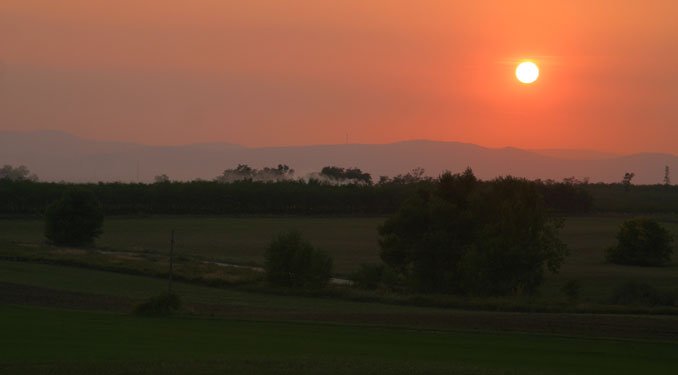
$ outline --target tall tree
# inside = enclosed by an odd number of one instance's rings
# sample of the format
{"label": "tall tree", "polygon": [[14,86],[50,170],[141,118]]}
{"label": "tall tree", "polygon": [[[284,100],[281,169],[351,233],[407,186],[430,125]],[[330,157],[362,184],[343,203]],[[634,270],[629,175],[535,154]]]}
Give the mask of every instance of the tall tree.
{"label": "tall tree", "polygon": [[622,185],[627,189],[629,189],[631,185],[632,179],[634,178],[635,174],[636,173],[630,172],[626,172],[624,176],[622,181]]}
{"label": "tall tree", "polygon": [[45,236],[51,243],[61,246],[76,246],[89,245],[102,233],[103,219],[104,219],[103,210],[100,203],[91,191],[79,189],[67,190],[60,199],[56,201],[47,208],[45,216]]}
{"label": "tall tree", "polygon": [[413,288],[423,291],[454,292],[491,295],[527,292],[533,292],[542,282],[545,268],[557,273],[566,253],[565,245],[558,238],[559,222],[548,215],[535,183],[510,177],[497,179],[489,182],[479,182],[470,170],[460,174],[446,173],[439,177],[433,189],[422,189],[403,204],[398,212],[387,220],[380,229],[381,258],[385,263],[399,272],[408,280]]}

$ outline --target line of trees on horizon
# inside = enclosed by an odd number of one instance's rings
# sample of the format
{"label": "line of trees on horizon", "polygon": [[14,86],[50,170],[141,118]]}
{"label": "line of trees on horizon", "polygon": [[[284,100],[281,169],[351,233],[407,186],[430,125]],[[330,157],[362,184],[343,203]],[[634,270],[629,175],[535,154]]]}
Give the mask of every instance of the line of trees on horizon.
{"label": "line of trees on horizon", "polygon": [[[59,183],[41,182],[26,168],[5,168],[11,178],[0,178],[0,214],[42,214],[49,203],[59,198],[67,187],[81,187],[92,191],[102,203],[106,214],[298,214],[380,215],[393,213],[408,195],[419,189],[430,189],[435,179],[426,175],[423,168],[417,168],[407,173],[392,177],[382,176],[375,182],[370,174],[359,169],[327,166],[319,172],[303,178],[296,177],[293,169],[286,165],[259,169],[240,163],[236,168],[228,169],[212,181],[198,180],[183,182],[173,181],[166,175],[157,176],[155,183]],[[678,212],[678,186],[650,185],[637,186],[626,183],[609,184],[593,183],[571,177],[562,181],[544,180],[532,181],[538,189],[550,211],[566,214],[586,213],[591,211],[644,213],[653,212]]]}

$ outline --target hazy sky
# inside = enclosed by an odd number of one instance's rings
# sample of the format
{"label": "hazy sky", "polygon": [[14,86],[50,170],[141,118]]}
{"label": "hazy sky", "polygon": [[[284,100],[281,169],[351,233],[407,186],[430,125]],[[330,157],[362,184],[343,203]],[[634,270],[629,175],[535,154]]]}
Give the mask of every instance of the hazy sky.
{"label": "hazy sky", "polygon": [[[59,129],[90,138],[124,140],[153,144],[174,144],[200,142],[230,142],[253,146],[343,143],[348,132],[350,143],[381,143],[411,139],[427,139],[469,142],[487,146],[512,146],[524,148],[586,148],[620,152],[651,151],[678,153],[678,0],[471,1],[397,0],[161,0],[1,0],[0,5],[0,129]],[[520,85],[512,74],[517,61],[530,57],[541,66],[541,79],[533,86]]]}

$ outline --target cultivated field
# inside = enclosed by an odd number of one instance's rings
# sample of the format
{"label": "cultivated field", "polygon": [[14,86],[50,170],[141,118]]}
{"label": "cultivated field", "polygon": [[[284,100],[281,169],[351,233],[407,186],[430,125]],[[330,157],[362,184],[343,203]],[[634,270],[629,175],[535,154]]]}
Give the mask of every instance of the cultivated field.
{"label": "cultivated field", "polygon": [[521,334],[466,333],[287,322],[266,322],[195,318],[147,319],[106,313],[48,310],[20,307],[0,307],[0,320],[13,323],[3,329],[5,338],[0,345],[3,355],[1,369],[4,374],[59,373],[87,374],[91,373],[110,374],[175,374],[179,373],[204,374],[237,372],[307,374],[321,373],[338,374],[370,373],[379,374],[487,374],[502,373],[531,374],[611,374],[670,373],[676,369],[675,356],[678,344],[658,342],[622,342],[613,340],[559,337]]}
{"label": "cultivated field", "polygon": [[4,339],[0,341],[0,371],[4,374],[103,374],[258,373],[311,374],[315,373],[434,374],[605,374],[670,373],[678,368],[674,355],[678,349],[678,318],[668,316],[644,317],[604,315],[499,313],[450,310],[253,293],[177,283],[175,288],[185,301],[185,311],[175,318],[140,318],[128,314],[135,302],[163,291],[167,284],[158,279],[67,267],[0,261],[0,314]]}
{"label": "cultivated field", "polygon": [[[0,219],[0,253],[6,260],[0,261],[0,320],[4,338],[0,342],[0,374],[205,374],[228,373],[286,374],[610,374],[673,373],[678,371],[678,318],[672,311],[605,305],[613,288],[627,279],[646,282],[667,291],[678,287],[678,266],[646,268],[616,266],[604,263],[603,249],[614,243],[614,235],[624,216],[568,217],[562,235],[572,251],[559,275],[549,277],[536,298],[515,297],[457,302],[458,297],[430,296],[448,308],[415,306],[421,298],[333,288],[326,294],[311,296],[287,291],[237,285],[175,282],[173,287],[185,303],[180,312],[172,318],[143,318],[129,314],[137,304],[166,290],[168,282],[159,276],[166,270],[169,229],[177,229],[178,270],[188,274],[213,273],[215,277],[251,278],[251,271],[200,265],[200,258],[261,266],[268,241],[279,232],[294,228],[333,256],[339,273],[346,275],[365,262],[378,262],[378,238],[376,229],[384,218],[241,217],[108,217],[96,250],[56,249],[42,244],[42,222],[37,219]],[[559,288],[569,280],[577,280],[582,286],[581,299],[573,311]],[[139,275],[101,271],[110,267],[127,267]],[[67,266],[78,258],[97,269]],[[678,235],[678,223],[664,217],[664,224]],[[33,261],[12,261],[23,254]],[[43,255],[50,264],[36,263]]]}

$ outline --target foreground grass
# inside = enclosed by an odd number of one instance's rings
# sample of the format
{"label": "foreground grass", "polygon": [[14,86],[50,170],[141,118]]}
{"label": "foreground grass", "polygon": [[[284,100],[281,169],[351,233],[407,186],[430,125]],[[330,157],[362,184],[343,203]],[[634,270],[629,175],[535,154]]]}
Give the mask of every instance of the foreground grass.
{"label": "foreground grass", "polygon": [[194,361],[119,362],[93,363],[59,363],[35,365],[14,365],[0,366],[3,374],[10,375],[14,374],[21,375],[82,375],[86,374],[111,375],[197,375],[236,374],[315,375],[319,374],[342,375],[371,374],[416,375],[420,374],[471,375],[515,374],[511,371],[494,371],[454,365],[443,365],[415,364],[403,362],[393,364],[375,361],[367,361],[353,360],[349,362],[334,359],[322,360],[307,359],[303,360],[269,360],[265,359],[249,360],[234,359],[225,361],[208,360]]}
{"label": "foreground grass", "polygon": [[678,343],[665,342],[623,341],[516,334],[494,334],[424,331],[401,329],[301,323],[265,322],[186,318],[147,319],[124,315],[4,306],[0,310],[3,338],[0,342],[0,369],[4,373],[46,373],[60,368],[75,374],[100,372],[107,373],[175,373],[176,368],[188,369],[187,373],[215,373],[232,361],[236,369],[252,368],[255,373],[279,373],[281,368],[288,373],[480,373],[607,374],[671,373],[678,371],[675,355],[678,351]]}

